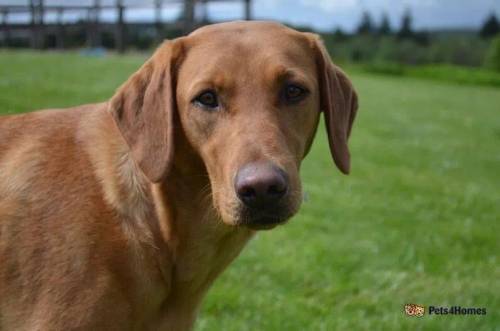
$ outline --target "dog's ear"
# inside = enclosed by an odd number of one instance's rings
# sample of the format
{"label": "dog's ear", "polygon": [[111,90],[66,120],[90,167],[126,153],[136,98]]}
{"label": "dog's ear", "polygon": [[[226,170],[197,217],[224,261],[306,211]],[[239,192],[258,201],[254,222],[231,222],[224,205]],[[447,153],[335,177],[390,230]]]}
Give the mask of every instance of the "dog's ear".
{"label": "dog's ear", "polygon": [[342,70],[332,63],[331,59],[319,36],[313,35],[313,45],[316,55],[316,60],[318,71],[318,79],[320,90],[320,96],[321,110],[324,114],[330,149],[334,161],[338,168],[345,174],[350,173],[350,155],[348,147],[348,140],[358,107],[358,98],[355,90],[350,80]]}
{"label": "dog's ear", "polygon": [[129,147],[133,158],[143,172],[151,182],[160,182],[168,172],[173,160],[174,147],[173,136],[174,115],[176,111],[175,88],[175,72],[177,63],[182,51],[180,40],[165,41],[147,62],[122,85],[111,99],[109,105],[109,110],[113,117],[116,124]]}

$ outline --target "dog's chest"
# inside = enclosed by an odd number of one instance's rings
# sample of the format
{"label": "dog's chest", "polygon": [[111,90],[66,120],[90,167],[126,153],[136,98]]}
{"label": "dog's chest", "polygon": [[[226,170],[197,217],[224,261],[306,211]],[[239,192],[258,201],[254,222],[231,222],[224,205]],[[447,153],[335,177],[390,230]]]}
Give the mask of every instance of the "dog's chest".
{"label": "dog's chest", "polygon": [[[253,234],[248,230],[238,231],[211,232],[205,228],[206,232],[200,231],[184,244],[180,244],[177,249],[175,258],[169,268],[170,278],[165,281],[169,283],[167,296],[155,312],[155,316],[147,321],[147,326],[142,329],[153,330],[163,329],[168,330],[172,329],[179,330],[189,329],[194,321],[199,306],[206,292],[214,280],[238,254]],[[156,298],[156,293],[150,292]],[[148,291],[154,290],[151,286]]]}

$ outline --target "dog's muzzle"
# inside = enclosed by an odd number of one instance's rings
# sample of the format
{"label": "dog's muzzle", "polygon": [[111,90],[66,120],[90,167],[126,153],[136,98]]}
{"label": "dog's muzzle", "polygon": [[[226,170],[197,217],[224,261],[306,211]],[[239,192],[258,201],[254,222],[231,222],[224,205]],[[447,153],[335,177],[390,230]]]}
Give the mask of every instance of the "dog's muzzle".
{"label": "dog's muzzle", "polygon": [[286,205],[286,198],[289,193],[289,182],[287,173],[284,170],[270,162],[262,161],[245,164],[237,173],[234,180],[234,188],[237,195],[242,204],[241,213],[242,224],[255,229],[264,229],[271,228],[278,224],[286,221],[288,217]]}

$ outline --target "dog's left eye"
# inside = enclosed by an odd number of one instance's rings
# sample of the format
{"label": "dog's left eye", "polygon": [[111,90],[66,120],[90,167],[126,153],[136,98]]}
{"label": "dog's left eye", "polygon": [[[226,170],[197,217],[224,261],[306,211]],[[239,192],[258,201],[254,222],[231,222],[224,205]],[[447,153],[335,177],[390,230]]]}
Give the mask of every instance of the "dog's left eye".
{"label": "dog's left eye", "polygon": [[206,108],[214,109],[218,107],[219,105],[217,96],[215,92],[213,91],[204,91],[194,99],[195,103],[202,106]]}
{"label": "dog's left eye", "polygon": [[307,90],[304,88],[297,85],[292,84],[288,84],[290,85],[285,86],[283,93],[285,101],[294,103],[295,102],[301,101],[307,94]]}

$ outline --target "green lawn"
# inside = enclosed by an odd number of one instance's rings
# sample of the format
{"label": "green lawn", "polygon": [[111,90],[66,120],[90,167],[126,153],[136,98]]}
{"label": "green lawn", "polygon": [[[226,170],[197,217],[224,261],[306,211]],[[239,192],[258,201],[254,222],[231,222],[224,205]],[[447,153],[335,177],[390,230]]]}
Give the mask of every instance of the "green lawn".
{"label": "green lawn", "polygon": [[[308,197],[299,215],[286,226],[258,235],[237,260],[216,282],[205,301],[197,325],[198,330],[500,330],[500,89],[491,87],[462,86],[451,83],[357,73],[352,77],[360,95],[361,107],[351,140],[352,174],[344,177],[335,169],[329,155],[324,131],[320,130],[313,149],[303,167],[303,181]],[[143,56],[92,58],[71,54],[44,54],[0,52],[0,113],[12,113],[48,107],[59,107],[103,100],[111,96],[115,88],[144,61]],[[486,307],[487,316],[430,316],[411,318],[403,315],[403,303],[443,306]]]}

